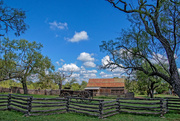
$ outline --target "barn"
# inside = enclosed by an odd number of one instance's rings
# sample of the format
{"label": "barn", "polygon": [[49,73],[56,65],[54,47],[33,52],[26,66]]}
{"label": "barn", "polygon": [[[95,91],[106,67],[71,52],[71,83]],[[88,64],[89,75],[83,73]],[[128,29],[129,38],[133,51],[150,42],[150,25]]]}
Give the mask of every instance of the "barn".
{"label": "barn", "polygon": [[123,78],[108,78],[104,79],[89,79],[87,86],[85,89],[86,91],[90,91],[93,92],[94,97],[95,96],[102,95],[121,95],[125,94],[125,79]]}

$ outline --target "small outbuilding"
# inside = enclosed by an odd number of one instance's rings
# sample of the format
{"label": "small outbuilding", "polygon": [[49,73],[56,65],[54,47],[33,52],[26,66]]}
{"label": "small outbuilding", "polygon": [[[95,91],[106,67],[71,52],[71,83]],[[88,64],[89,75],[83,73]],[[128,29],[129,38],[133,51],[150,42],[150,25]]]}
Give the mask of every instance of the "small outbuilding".
{"label": "small outbuilding", "polygon": [[108,78],[106,79],[89,79],[87,86],[85,89],[85,91],[89,91],[92,92],[94,96],[101,95],[119,95],[117,96],[125,94],[125,79],[123,78]]}

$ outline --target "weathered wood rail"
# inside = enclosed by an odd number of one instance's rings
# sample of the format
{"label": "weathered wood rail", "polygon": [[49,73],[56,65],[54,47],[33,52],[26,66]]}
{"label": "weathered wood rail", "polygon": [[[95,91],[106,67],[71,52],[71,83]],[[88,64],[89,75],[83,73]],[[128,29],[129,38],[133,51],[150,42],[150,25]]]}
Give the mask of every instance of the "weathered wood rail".
{"label": "weathered wood rail", "polygon": [[31,103],[32,107],[31,105],[31,114],[28,115],[32,115],[37,116],[40,115],[47,115],[58,114],[65,113],[67,108],[67,99],[63,98],[33,98],[32,102]]}
{"label": "weathered wood rail", "polygon": [[105,101],[101,102],[102,108],[102,114],[101,118],[104,118],[118,114],[120,111],[119,104],[118,100],[114,100],[112,101]]}
{"label": "weathered wood rail", "polygon": [[72,112],[81,113],[92,116],[100,117],[101,109],[99,108],[100,106],[100,102],[104,101],[104,100],[88,99],[84,99],[76,97],[68,97],[69,101],[68,106],[68,112]]}
{"label": "weathered wood rail", "polygon": [[164,98],[167,100],[167,105],[166,108],[167,106],[167,111],[176,111],[180,112],[180,98],[177,98],[168,97]]}
{"label": "weathered wood rail", "polygon": [[1,93],[0,98],[0,110],[15,110],[23,113],[27,116],[49,115],[54,114],[59,114],[63,113],[70,112],[82,113],[87,115],[94,116],[101,118],[104,118],[118,114],[122,112],[140,114],[147,114],[164,116],[164,114],[171,110],[176,111],[180,111],[180,99],[178,98],[152,98],[148,99],[136,98],[117,98],[116,100],[108,101],[101,100],[95,99],[86,99],[77,97],[55,98],[34,98],[31,96],[26,96],[10,94],[6,95]]}
{"label": "weathered wood rail", "polygon": [[7,110],[8,102],[8,95],[2,94],[0,94],[0,111],[5,110]]}
{"label": "weathered wood rail", "polygon": [[[167,101],[165,99],[159,98],[142,99],[138,98],[120,98],[118,99],[119,104],[120,112],[132,113],[137,114],[149,114],[158,115],[158,114],[162,116],[167,112],[166,108],[167,104],[166,105]],[[136,101],[135,103],[135,100],[138,100],[138,102]]]}
{"label": "weathered wood rail", "polygon": [[29,115],[31,111],[31,102],[33,97],[31,96],[24,96],[20,95],[8,94],[8,104],[7,109],[10,110],[15,110],[23,113],[27,115]]}

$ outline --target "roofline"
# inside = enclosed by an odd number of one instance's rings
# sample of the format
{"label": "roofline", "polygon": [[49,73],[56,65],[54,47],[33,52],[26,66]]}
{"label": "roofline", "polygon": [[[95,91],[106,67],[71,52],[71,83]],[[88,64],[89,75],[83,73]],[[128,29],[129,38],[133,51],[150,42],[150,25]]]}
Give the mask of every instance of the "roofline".
{"label": "roofline", "polygon": [[124,78],[88,78],[91,79],[126,79]]}

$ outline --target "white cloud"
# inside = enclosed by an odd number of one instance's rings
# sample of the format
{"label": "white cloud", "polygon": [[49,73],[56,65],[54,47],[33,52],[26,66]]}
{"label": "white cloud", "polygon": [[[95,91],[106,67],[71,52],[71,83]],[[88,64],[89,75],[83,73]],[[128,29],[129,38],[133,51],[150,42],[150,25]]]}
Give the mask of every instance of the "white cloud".
{"label": "white cloud", "polygon": [[[108,69],[107,70],[107,71],[115,73],[124,73],[125,69],[118,67],[117,66],[117,65],[110,65]],[[104,57],[101,61],[103,66],[104,66],[110,63],[111,62],[112,62],[110,59],[110,57],[108,55]],[[124,65],[120,64],[118,65],[123,66]]]}
{"label": "white cloud", "polygon": [[80,74],[74,73],[71,75],[71,78],[76,78],[80,77]]}
{"label": "white cloud", "polygon": [[102,59],[101,60],[103,66],[107,65],[110,61],[111,63],[110,58],[108,55],[106,56]]}
{"label": "white cloud", "polygon": [[61,62],[66,62],[62,59],[60,59]]}
{"label": "white cloud", "polygon": [[178,68],[178,72],[180,73],[180,68]]}
{"label": "white cloud", "polygon": [[169,64],[167,57],[158,53],[157,54],[155,53],[152,54],[152,59],[150,59],[151,62],[156,64],[160,63],[165,64]]}
{"label": "white cloud", "polygon": [[83,78],[89,79],[90,78],[96,78],[96,74],[90,73],[92,74],[83,74]]}
{"label": "white cloud", "polygon": [[87,73],[97,73],[97,70],[88,70]]}
{"label": "white cloud", "polygon": [[72,42],[78,42],[84,40],[88,40],[88,36],[86,31],[83,31],[79,32],[75,32],[75,34],[71,39],[65,38],[69,41]]}
{"label": "white cloud", "polygon": [[105,72],[101,72],[99,75],[103,78],[112,78],[114,76],[111,74],[106,74]]}
{"label": "white cloud", "polygon": [[94,54],[85,53],[87,52],[84,52],[80,53],[80,54],[77,59],[78,60],[85,62],[88,61],[92,61],[96,60],[92,57],[90,57]]}
{"label": "white cloud", "polygon": [[64,64],[61,69],[60,67],[58,70],[61,71],[68,71],[71,72],[69,71],[76,72],[80,71],[80,68],[76,65],[72,63],[70,64]]}
{"label": "white cloud", "polygon": [[121,77],[121,74],[120,73],[117,73],[113,74],[113,77]]}
{"label": "white cloud", "polygon": [[60,64],[57,60],[56,64],[59,66]]}
{"label": "white cloud", "polygon": [[56,21],[52,22],[49,22],[50,28],[54,30],[57,28],[58,29],[64,30],[62,29],[68,29],[68,25],[65,21],[65,23],[60,23],[62,22],[57,23]]}
{"label": "white cloud", "polygon": [[82,64],[86,67],[90,67],[92,68],[96,67],[96,64],[93,62],[85,62]]}

